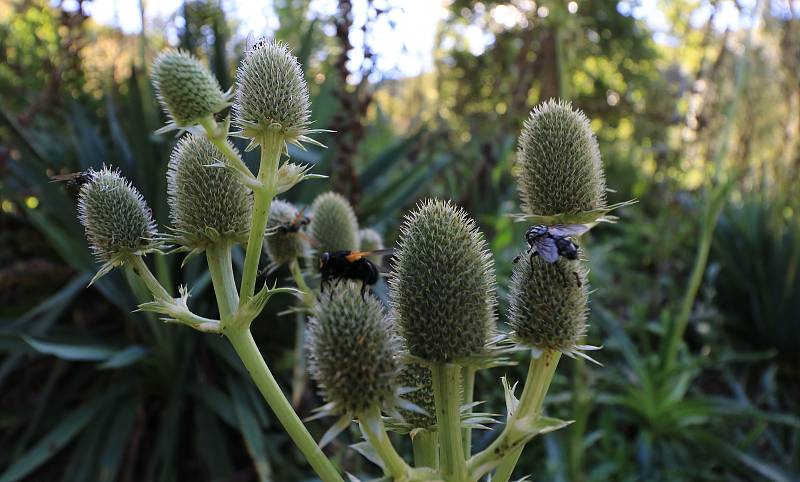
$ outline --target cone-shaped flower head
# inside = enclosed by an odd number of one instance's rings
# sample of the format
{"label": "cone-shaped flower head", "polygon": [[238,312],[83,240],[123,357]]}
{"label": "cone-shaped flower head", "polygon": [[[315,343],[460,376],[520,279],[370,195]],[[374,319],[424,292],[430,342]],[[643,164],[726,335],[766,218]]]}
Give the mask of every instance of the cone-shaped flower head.
{"label": "cone-shaped flower head", "polygon": [[519,344],[533,348],[557,350],[567,354],[574,353],[586,331],[588,292],[586,277],[587,273],[580,260],[569,260],[562,258],[556,263],[547,263],[538,256],[533,258],[532,263],[526,259],[521,260],[515,267],[511,278],[509,320],[513,331],[513,339]]}
{"label": "cone-shaped flower head", "polygon": [[224,167],[223,153],[205,137],[189,134],[181,139],[175,147],[171,155],[167,171],[168,197],[170,208],[170,215],[175,233],[173,241],[192,250],[201,250],[210,243],[219,242],[238,242],[247,235],[252,207],[252,198],[250,192],[239,180],[234,171]]}
{"label": "cone-shaped flower head", "polygon": [[359,415],[394,399],[399,369],[397,358],[398,346],[390,321],[383,312],[381,303],[371,295],[362,300],[359,284],[344,281],[324,295],[315,307],[308,328],[308,350],[310,375],[317,381],[325,401],[334,405],[333,413]]}
{"label": "cone-shaped flower head", "polygon": [[318,252],[330,252],[359,249],[358,222],[352,207],[345,197],[333,192],[328,192],[318,195],[312,205],[313,217],[310,226],[312,237],[318,242],[317,247]]}
{"label": "cone-shaped flower head", "polygon": [[106,273],[111,267],[123,263],[127,257],[143,254],[156,247],[155,239],[157,232],[151,211],[139,191],[120,175],[119,171],[105,167],[99,171],[89,171],[86,182],[81,187],[78,202],[79,219],[85,228],[86,238],[96,257],[107,264]]}
{"label": "cone-shaped flower head", "polygon": [[228,105],[228,94],[223,93],[217,80],[211,73],[197,58],[190,54],[179,50],[169,49],[158,55],[153,64],[151,78],[158,98],[165,112],[169,116],[176,127],[188,127],[197,124],[199,120],[223,109]]}
{"label": "cone-shaped flower head", "polygon": [[310,103],[308,89],[301,66],[285,44],[270,40],[260,40],[247,50],[237,72],[236,81],[237,87],[234,105],[235,121],[241,129],[244,136],[256,140],[268,132],[280,133],[286,142],[295,143],[305,140],[303,136],[309,132]]}
{"label": "cone-shaped flower head", "polygon": [[577,213],[605,207],[605,181],[597,141],[592,132],[589,121],[581,111],[572,109],[570,102],[550,100],[534,108],[524,125],[518,143],[519,190],[525,214],[543,215],[547,216],[564,213]]}
{"label": "cone-shaped flower head", "polygon": [[395,253],[395,263],[390,281],[391,301],[396,314],[398,326],[410,354],[431,362],[447,362],[483,354],[494,329],[495,281],[492,259],[483,236],[465,212],[448,202],[430,200],[421,203],[415,211],[407,215],[403,224],[398,248]]}
{"label": "cone-shaped flower head", "polygon": [[267,232],[264,243],[264,247],[273,264],[278,265],[283,264],[304,256],[306,252],[306,243],[302,235],[299,231],[302,227],[302,222],[304,218],[296,207],[291,203],[275,199],[271,203]]}
{"label": "cone-shaped flower head", "polygon": [[427,414],[406,410],[400,410],[402,416],[406,424],[412,429],[432,429],[436,426],[435,405],[433,390],[431,370],[426,366],[414,363],[403,365],[398,384],[402,387],[416,389],[404,395],[404,398],[418,407],[424,410]]}

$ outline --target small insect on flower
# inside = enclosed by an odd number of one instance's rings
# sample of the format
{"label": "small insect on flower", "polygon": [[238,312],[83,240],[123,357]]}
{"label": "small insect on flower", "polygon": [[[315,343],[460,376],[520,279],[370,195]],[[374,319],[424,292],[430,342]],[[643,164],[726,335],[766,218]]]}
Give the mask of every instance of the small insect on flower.
{"label": "small insect on flower", "polygon": [[[579,247],[570,237],[580,235],[588,231],[589,227],[583,224],[565,225],[533,225],[525,232],[525,239],[528,245],[526,252],[530,254],[530,263],[533,264],[533,258],[538,255],[545,261],[551,264],[555,263],[562,257],[571,260],[577,259],[579,254]],[[518,255],[512,262],[518,263],[522,255]],[[576,279],[579,287],[580,280],[576,273]]]}
{"label": "small insect on flower", "polygon": [[293,219],[286,223],[281,224],[275,227],[275,231],[283,234],[298,233],[307,226],[310,222],[310,218],[304,215],[306,207],[303,207],[297,214]]}
{"label": "small insect on flower", "polygon": [[50,177],[51,182],[63,182],[66,190],[69,195],[75,199],[77,199],[80,192],[81,187],[92,180],[91,171],[88,170],[79,172],[54,175]]}
{"label": "small insect on flower", "polygon": [[353,250],[330,252],[323,252],[320,257],[319,265],[321,276],[321,292],[324,292],[325,285],[333,280],[349,279],[362,281],[361,294],[363,300],[365,296],[366,288],[378,282],[380,270],[377,265],[370,260],[368,256],[392,254],[393,248],[379,250],[369,251],[359,251]]}

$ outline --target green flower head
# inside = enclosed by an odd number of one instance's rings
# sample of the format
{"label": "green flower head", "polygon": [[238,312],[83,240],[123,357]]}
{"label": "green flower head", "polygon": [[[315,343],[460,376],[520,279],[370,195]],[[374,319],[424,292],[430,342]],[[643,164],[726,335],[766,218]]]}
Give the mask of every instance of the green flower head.
{"label": "green flower head", "polygon": [[205,137],[190,134],[183,137],[175,147],[170,158],[167,174],[167,189],[170,214],[175,234],[171,240],[192,251],[202,251],[209,243],[224,242],[239,242],[247,236],[252,208],[252,196],[246,187],[240,183],[235,172],[223,166],[223,153]]}
{"label": "green flower head", "polygon": [[466,212],[448,202],[430,200],[420,203],[415,211],[407,215],[403,224],[390,283],[390,296],[400,331],[410,354],[430,362],[449,362],[485,354],[487,346],[495,331],[495,281],[492,258],[483,235]]}
{"label": "green flower head", "polygon": [[267,233],[264,243],[264,248],[274,266],[280,265],[305,256],[307,249],[307,244],[300,230],[303,217],[294,204],[276,199],[271,202]]}
{"label": "green flower head", "polygon": [[311,235],[317,242],[317,252],[333,252],[345,250],[355,250],[360,248],[358,232],[358,221],[351,205],[342,195],[332,192],[328,192],[318,195],[312,205],[313,217],[310,226]]}
{"label": "green flower head", "polygon": [[573,110],[570,103],[564,101],[548,100],[534,109],[525,123],[518,141],[518,173],[519,189],[523,210],[530,215],[548,216],[565,213],[573,214],[606,208],[605,181],[597,140],[593,135],[588,118],[580,110]]}
{"label": "green flower head", "polygon": [[187,128],[197,124],[201,119],[220,111],[229,105],[230,94],[224,93],[214,75],[195,57],[189,53],[178,50],[169,49],[158,55],[153,64],[151,77],[154,88],[164,111],[170,118],[172,123],[163,129],[167,130],[178,128]]}

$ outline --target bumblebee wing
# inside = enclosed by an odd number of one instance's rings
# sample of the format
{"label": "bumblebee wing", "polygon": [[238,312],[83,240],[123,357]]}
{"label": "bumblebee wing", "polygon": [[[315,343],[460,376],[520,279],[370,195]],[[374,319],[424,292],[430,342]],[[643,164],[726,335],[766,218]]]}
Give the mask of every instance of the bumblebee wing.
{"label": "bumblebee wing", "polygon": [[583,234],[589,230],[589,226],[585,224],[559,224],[557,225],[549,226],[548,231],[552,234],[556,236],[578,236]]}
{"label": "bumblebee wing", "polygon": [[59,174],[53,175],[49,177],[50,182],[64,182],[73,180],[80,176],[81,173],[68,173],[66,174]]}
{"label": "bumblebee wing", "polygon": [[536,238],[534,243],[534,247],[543,260],[549,263],[555,263],[559,257],[558,249],[554,240],[548,236]]}
{"label": "bumblebee wing", "polygon": [[384,249],[365,251],[352,250],[346,257],[348,262],[353,262],[367,256],[383,256],[391,254],[394,252],[394,248],[388,248]]}

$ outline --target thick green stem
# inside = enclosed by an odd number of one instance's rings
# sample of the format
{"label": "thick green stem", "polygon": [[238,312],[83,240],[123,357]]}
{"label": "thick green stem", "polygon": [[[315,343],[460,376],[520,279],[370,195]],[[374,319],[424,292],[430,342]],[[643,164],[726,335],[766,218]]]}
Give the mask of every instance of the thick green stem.
{"label": "thick green stem", "polygon": [[515,422],[524,417],[533,416],[537,417],[541,415],[543,402],[553,377],[561,354],[556,351],[547,349],[537,358],[531,358],[529,369],[522,395],[516,410],[509,418],[501,435],[488,447],[470,459],[468,465],[472,480],[477,480],[495,467],[499,466],[493,478],[493,482],[504,482],[508,481],[524,448],[527,436],[515,427]]}
{"label": "thick green stem", "polygon": [[437,469],[439,464],[439,458],[438,435],[436,431],[421,430],[412,436],[412,442],[414,461],[415,467],[428,467],[433,469]]}
{"label": "thick green stem", "polygon": [[224,323],[229,321],[232,317],[238,304],[238,299],[232,265],[231,252],[231,246],[227,243],[214,243],[207,248],[206,252],[208,265],[216,297],[221,319]]}
{"label": "thick green stem", "polygon": [[437,424],[440,442],[440,469],[445,481],[450,482],[463,482],[467,480],[467,473],[460,427],[460,406],[461,400],[460,387],[461,369],[458,365],[452,364],[436,363],[431,366],[432,378],[435,401]]}
{"label": "thick green stem", "polygon": [[[474,387],[476,371],[474,367],[469,366],[463,368],[463,377],[464,381],[463,388],[463,393],[462,406],[466,406],[469,408],[465,408],[465,413],[467,414],[471,413],[472,409],[470,406],[474,400]],[[464,458],[467,459],[471,456],[472,428],[462,428],[462,442],[464,453]]]}
{"label": "thick green stem", "polygon": [[280,156],[284,148],[284,137],[278,133],[267,133],[260,140],[261,158],[258,176],[258,180],[261,184],[261,188],[254,190],[254,204],[249,236],[246,251],[240,293],[239,307],[240,307],[251,299],[255,291],[256,278],[258,273],[259,262],[262,252],[263,240],[269,216],[270,206],[276,190],[276,179]]}
{"label": "thick green stem", "polygon": [[386,473],[396,480],[408,480],[411,469],[409,466],[396,451],[389,438],[384,426],[379,409],[375,409],[366,414],[359,417],[360,427],[365,436],[380,457],[384,464]]}
{"label": "thick green stem", "polygon": [[129,262],[133,270],[140,278],[156,300],[172,302],[173,298],[160,282],[154,276],[141,256],[132,256]]}
{"label": "thick green stem", "polygon": [[331,462],[326,457],[290,405],[270,371],[259,351],[249,329],[230,329],[226,334],[262,395],[290,437],[303,454],[323,482],[343,482],[342,478]]}

